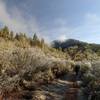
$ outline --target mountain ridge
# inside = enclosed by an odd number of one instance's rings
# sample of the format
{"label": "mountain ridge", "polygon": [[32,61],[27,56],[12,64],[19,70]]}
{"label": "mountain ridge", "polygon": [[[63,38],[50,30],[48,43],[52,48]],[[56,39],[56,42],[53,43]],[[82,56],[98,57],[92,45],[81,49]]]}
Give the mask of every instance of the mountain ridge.
{"label": "mountain ridge", "polygon": [[74,39],[68,39],[64,41],[56,40],[55,39],[52,43],[52,46],[57,49],[58,48],[62,48],[63,49],[75,46],[77,45],[78,46],[88,46],[86,45],[90,46],[91,50],[92,49],[95,47],[99,49],[100,49],[100,44],[92,43],[90,43],[78,40]]}

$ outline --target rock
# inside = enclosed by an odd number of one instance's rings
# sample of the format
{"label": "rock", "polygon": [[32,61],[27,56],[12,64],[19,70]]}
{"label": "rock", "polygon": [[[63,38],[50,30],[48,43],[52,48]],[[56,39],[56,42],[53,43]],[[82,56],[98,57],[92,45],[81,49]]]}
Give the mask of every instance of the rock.
{"label": "rock", "polygon": [[33,100],[46,100],[46,96],[38,92],[33,95]]}
{"label": "rock", "polygon": [[20,85],[23,89],[24,90],[34,91],[35,90],[37,86],[36,86],[35,82],[25,81],[27,80],[22,80],[21,82],[20,80]]}
{"label": "rock", "polygon": [[82,85],[82,81],[78,81],[76,82],[79,87]]}

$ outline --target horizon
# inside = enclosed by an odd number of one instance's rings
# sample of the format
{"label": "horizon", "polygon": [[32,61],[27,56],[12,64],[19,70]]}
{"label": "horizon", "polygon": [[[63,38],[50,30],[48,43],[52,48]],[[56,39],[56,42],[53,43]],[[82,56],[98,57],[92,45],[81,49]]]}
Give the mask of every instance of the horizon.
{"label": "horizon", "polygon": [[32,37],[34,33],[37,33],[38,36],[43,38],[49,43],[53,41],[54,40],[59,40],[63,41],[68,39],[72,39],[79,40],[84,42],[100,44],[100,11],[99,13],[100,5],[99,7],[100,1],[98,0],[86,0],[82,1],[78,0],[74,1],[75,0],[53,0],[49,1],[45,0],[20,0],[22,1],[14,0],[0,0],[0,28],[4,27],[5,25],[9,27],[9,29],[15,32],[15,33],[22,32],[27,34],[27,35]]}

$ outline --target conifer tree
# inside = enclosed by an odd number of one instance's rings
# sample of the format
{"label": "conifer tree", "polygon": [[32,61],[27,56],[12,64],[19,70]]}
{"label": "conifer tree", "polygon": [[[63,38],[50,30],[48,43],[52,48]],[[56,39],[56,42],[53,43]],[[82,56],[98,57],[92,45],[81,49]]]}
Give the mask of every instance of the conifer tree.
{"label": "conifer tree", "polygon": [[36,46],[40,46],[41,44],[39,39],[36,33],[33,35],[33,41],[32,45]]}
{"label": "conifer tree", "polygon": [[9,37],[9,30],[7,26],[6,26],[0,30],[0,37],[7,38]]}
{"label": "conifer tree", "polygon": [[36,36],[36,32],[33,36],[33,41],[38,41],[39,40],[37,34]]}
{"label": "conifer tree", "polygon": [[41,48],[44,48],[45,43],[43,37],[41,40]]}

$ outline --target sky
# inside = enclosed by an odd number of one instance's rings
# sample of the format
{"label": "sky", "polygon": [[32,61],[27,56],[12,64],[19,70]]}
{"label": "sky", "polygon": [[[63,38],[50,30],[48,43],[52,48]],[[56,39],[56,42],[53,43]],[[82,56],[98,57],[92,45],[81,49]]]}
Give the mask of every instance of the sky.
{"label": "sky", "polygon": [[59,40],[64,41],[64,40],[72,38],[91,43],[96,43],[100,44],[100,0],[0,0],[0,28],[4,27],[5,25],[9,27],[9,29],[14,31],[16,33],[22,32],[27,34],[29,36],[33,36],[34,33],[38,33],[37,34],[40,38],[44,38],[47,42],[50,42],[54,40]]}

